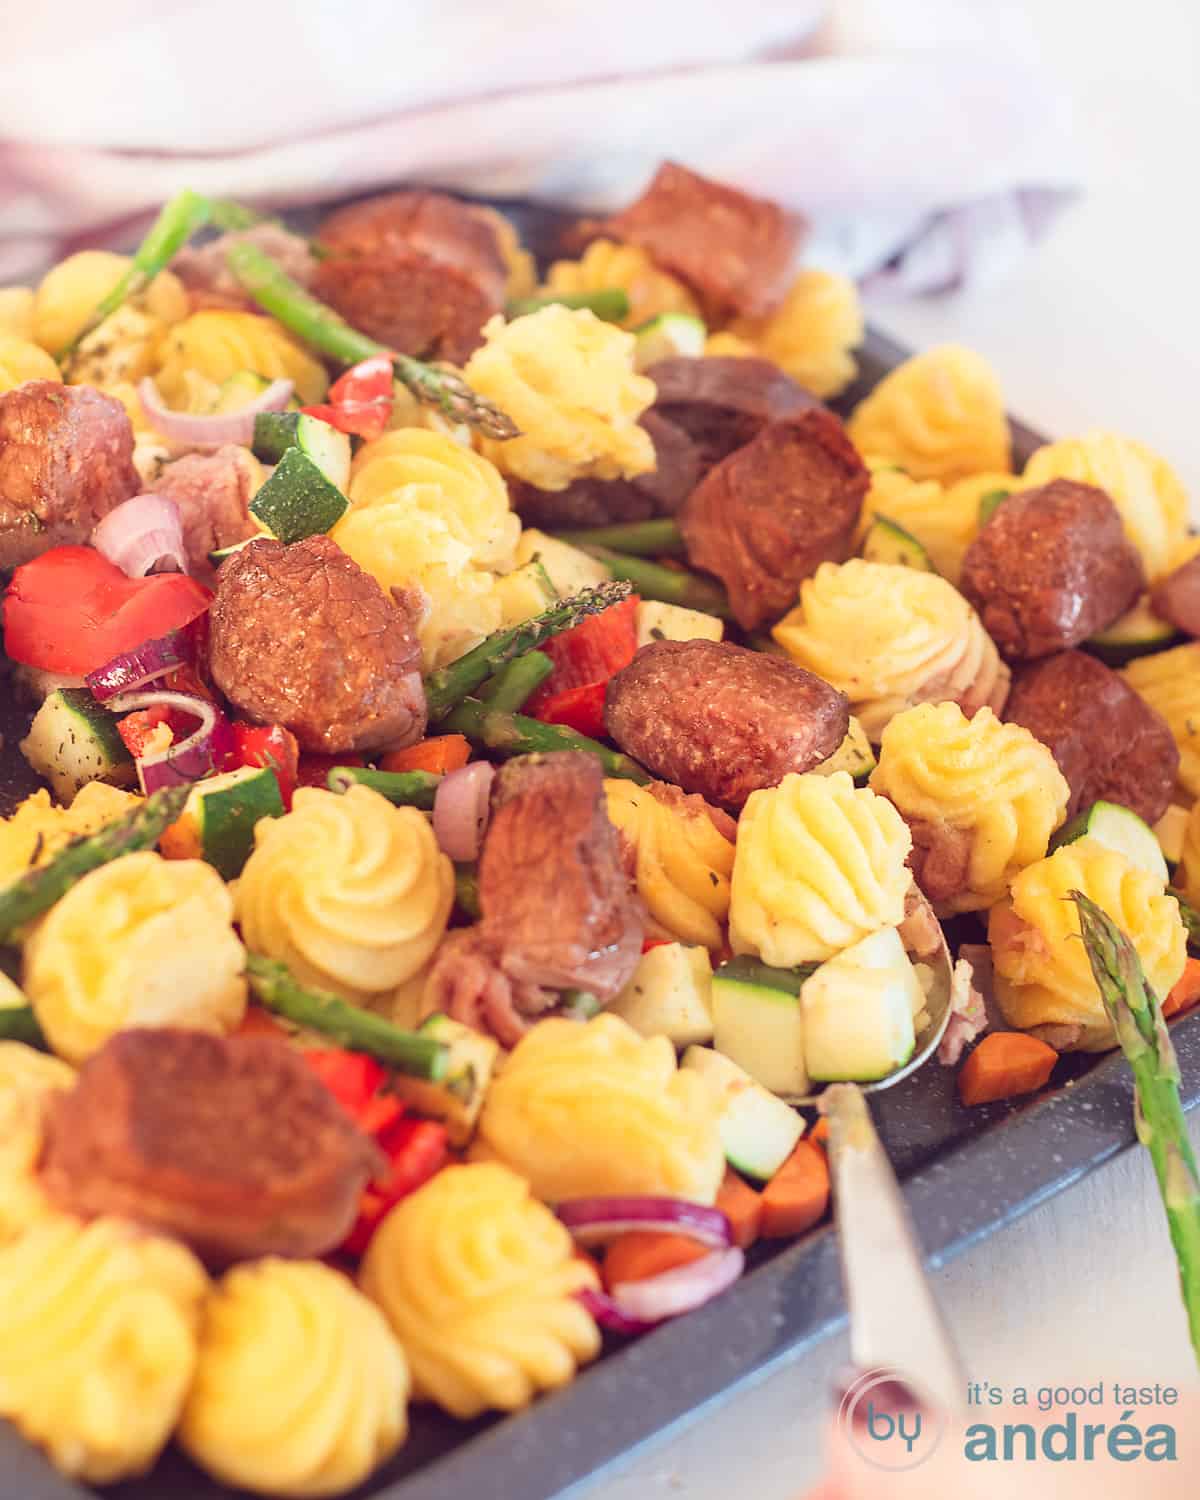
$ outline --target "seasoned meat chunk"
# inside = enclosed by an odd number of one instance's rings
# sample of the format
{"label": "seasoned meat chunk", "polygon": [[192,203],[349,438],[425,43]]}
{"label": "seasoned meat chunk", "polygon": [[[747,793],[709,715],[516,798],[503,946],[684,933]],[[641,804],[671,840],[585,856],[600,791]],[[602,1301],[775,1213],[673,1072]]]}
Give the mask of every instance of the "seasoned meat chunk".
{"label": "seasoned meat chunk", "polygon": [[234,704],[255,721],[282,723],[295,734],[302,748],[325,754],[405,746],[421,739],[427,719],[415,609],[408,595],[398,602],[325,535],[315,535],[287,547],[271,538],[253,542],[221,564],[210,619],[210,666],[215,683]]}
{"label": "seasoned meat chunk", "polygon": [[1127,806],[1149,823],[1157,822],[1169,805],[1181,756],[1167,724],[1119,675],[1094,658],[1076,650],[1047,657],[1017,671],[1003,717],[1023,726],[1051,750],[1072,791],[1066,817],[1072,817],[1099,799]]}
{"label": "seasoned meat chunk", "polygon": [[470,206],[436,192],[414,191],[380,195],[338,210],[321,226],[320,241],[324,254],[317,267],[314,289],[350,322],[401,352],[463,363],[480,343],[483,323],[503,307],[507,272],[494,227]]}
{"label": "seasoned meat chunk", "polygon": [[672,162],[664,162],[639,200],[600,225],[600,232],[619,241],[633,243],[647,251],[657,264],[688,282],[713,314],[761,315],[771,312],[783,297],[801,234],[801,224],[790,219],[779,205],[713,181]]}
{"label": "seasoned meat chunk", "polygon": [[286,1043],[267,1038],[221,1037],[186,1029],[134,1029],[120,1032],[84,1064],[72,1089],[60,1097],[50,1120],[41,1180],[58,1207],[80,1216],[121,1215],[182,1239],[213,1265],[264,1255],[315,1256],[329,1252],[344,1238],[354,1219],[362,1187],[383,1164],[378,1152],[297,1053]]}
{"label": "seasoned meat chunk", "polygon": [[714,356],[695,359],[679,357],[657,362],[645,372],[655,383],[657,394],[653,412],[683,431],[694,445],[702,476],[736,450],[753,440],[767,424],[791,419],[821,405],[817,399],[771,362],[757,358]]}
{"label": "seasoned meat chunk", "polygon": [[1002,654],[1012,659],[1033,659],[1078,645],[1113,622],[1132,605],[1145,583],[1140,556],[1125,534],[1119,511],[1103,491],[1091,485],[1061,479],[1014,495],[1001,504],[965,554],[959,587],[978,612]]}
{"label": "seasoned meat chunk", "polygon": [[836,416],[823,409],[812,409],[790,421],[768,424],[754,439],[715,467],[686,501],[678,517],[691,564],[723,579],[736,619],[748,631],[783,615],[796,600],[799,584],[824,561],[841,562],[848,557],[870,476]]}
{"label": "seasoned meat chunk", "polygon": [[138,493],[141,484],[133,464],[133,434],[128,415],[119,401],[93,388],[42,380],[28,382],[0,395],[0,568],[13,568],[58,545],[85,542],[97,523],[120,503]]}
{"label": "seasoned meat chunk", "polygon": [[1157,616],[1193,638],[1200,638],[1200,556],[1196,556],[1155,583],[1151,593],[1151,608]]}
{"label": "seasoned meat chunk", "polygon": [[644,914],[630,889],[621,862],[617,832],[607,817],[600,761],[583,751],[514,758],[499,772],[493,794],[493,811],[479,865],[480,922],[475,927],[449,935],[438,952],[426,992],[427,1002],[466,1023],[491,1031],[506,1045],[514,1045],[526,1028],[527,1020],[558,1003],[562,990],[583,989],[605,1003],[623,987],[636,965],[642,943]]}
{"label": "seasoned meat chunk", "polygon": [[230,443],[210,452],[188,454],[164,466],[154,486],[155,492],[173,500],[179,506],[189,574],[211,585],[216,574],[209,561],[209,552],[246,540],[261,530],[247,508],[262,470],[246,448]]}
{"label": "seasoned meat chunk", "polygon": [[641,648],[630,665],[614,676],[608,687],[605,714],[607,730],[619,746],[659,776],[722,807],[739,810],[753,790],[776,785],[788,772],[806,772],[830,756],[844,739],[850,718],[847,699],[817,676],[781,658],[723,642],[694,640],[654,642]]}
{"label": "seasoned meat chunk", "polygon": [[229,249],[240,243],[252,243],[271,257],[293,280],[306,287],[312,284],[317,262],[308,241],[279,224],[267,221],[247,229],[224,233],[200,247],[185,246],[172,260],[171,268],[188,290],[194,307],[220,307],[256,311],[257,307],[228,267],[227,258]]}

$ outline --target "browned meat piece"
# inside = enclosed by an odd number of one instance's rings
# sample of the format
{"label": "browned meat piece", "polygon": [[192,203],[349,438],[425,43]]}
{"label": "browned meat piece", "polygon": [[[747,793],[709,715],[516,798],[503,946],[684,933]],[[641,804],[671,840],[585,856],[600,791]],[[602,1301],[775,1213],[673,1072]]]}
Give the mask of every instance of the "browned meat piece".
{"label": "browned meat piece", "polygon": [[694,445],[700,467],[700,478],[734,451],[753,440],[768,423],[786,421],[820,405],[818,400],[771,362],[762,359],[716,356],[695,359],[679,357],[658,362],[646,372],[656,385],[657,394],[653,411],[687,434]]}
{"label": "browned meat piece", "polygon": [[1154,614],[1192,637],[1200,637],[1200,555],[1159,580],[1151,590],[1151,606]]}
{"label": "browned meat piece", "polygon": [[812,575],[823,561],[841,562],[848,558],[870,476],[836,416],[823,409],[812,409],[787,422],[773,423],[715,467],[686,501],[678,517],[691,565],[718,576],[726,585],[734,615],[743,629],[752,630],[783,615],[796,599],[800,582]]}
{"label": "browned meat piece", "polygon": [[480,330],[489,317],[503,308],[507,271],[493,226],[470,206],[441,194],[416,190],[373,197],[337,211],[321,226],[320,243],[327,254],[318,264],[314,290],[354,325],[402,352],[463,363],[481,342]]}
{"label": "browned meat piece", "polygon": [[650,434],[656,449],[656,470],[629,480],[580,479],[561,491],[546,491],[521,482],[509,482],[513,505],[527,525],[551,529],[596,526],[636,521],[675,513],[700,479],[699,453],[689,437],[680,428],[652,409],[643,416],[640,425]]}
{"label": "browned meat piece", "polygon": [[439,949],[426,990],[427,1002],[467,1024],[492,1031],[505,1046],[516,1044],[531,1018],[557,1004],[564,989],[583,989],[605,1003],[623,987],[637,963],[643,936],[643,914],[622,869],[617,834],[606,814],[600,762],[582,751],[515,758],[500,771],[494,789],[492,815],[479,864],[480,924],[450,936]]}
{"label": "browned meat piece", "polygon": [[1099,799],[1129,807],[1151,825],[1158,820],[1170,803],[1180,757],[1167,723],[1116,673],[1091,656],[1073,651],[1048,657],[1017,672],[1004,715],[1007,721],[1022,725],[1051,750],[1072,792],[1066,816],[1070,818]]}
{"label": "browned meat piece", "polygon": [[998,509],[965,554],[960,583],[962,592],[975,607],[1002,654],[1014,659],[1033,659],[1076,646],[1113,622],[1133,604],[1145,583],[1140,556],[1125,534],[1119,512],[1102,489],[1061,479],[1011,496]]}
{"label": "browned meat piece", "polygon": [[212,1265],[272,1254],[303,1257],[324,1255],[342,1241],[354,1221],[362,1188],[384,1164],[378,1151],[291,1046],[270,1038],[218,1037],[190,1029],[132,1029],[120,1032],[84,1064],[72,1089],[59,1098],[50,1120],[42,1173],[43,1185],[58,1207],[81,1216],[120,1215],[185,1240]]}
{"label": "browned meat piece", "polygon": [[769,313],[783,298],[803,227],[788,217],[780,206],[701,176],[676,163],[665,161],[639,199],[599,227],[604,235],[641,246],[660,266],[687,281],[714,315],[740,314],[756,316]]}
{"label": "browned meat piece", "polygon": [[210,667],[215,683],[230,701],[254,721],[282,723],[295,734],[302,749],[326,754],[407,746],[422,738],[427,718],[415,611],[407,598],[398,602],[325,535],[316,535],[287,546],[270,539],[255,541],[222,563],[210,615]]}
{"label": "browned meat piece", "polygon": [[317,263],[307,240],[279,224],[267,222],[248,229],[224,233],[198,249],[186,245],[172,260],[171,268],[189,291],[194,306],[258,310],[227,266],[227,253],[233,245],[246,242],[256,245],[278,263],[291,278],[306,287],[312,285]]}
{"label": "browned meat piece", "polygon": [[247,509],[261,471],[247,449],[231,443],[209,453],[192,453],[164,466],[154,486],[155,492],[174,500],[180,510],[189,574],[211,585],[216,577],[208,557],[209,552],[236,544],[256,534],[260,529]]}
{"label": "browned meat piece", "polygon": [[0,395],[0,568],[13,568],[56,546],[85,542],[98,522],[120,503],[138,493],[141,483],[132,461],[133,435],[129,418],[121,403],[93,388],[42,380],[28,382]]}
{"label": "browned meat piece", "polygon": [[817,676],[781,658],[719,641],[656,641],[640,649],[631,664],[613,677],[607,691],[605,719],[608,732],[620,747],[660,777],[721,806],[738,811],[753,790],[776,785],[789,772],[806,772],[833,753],[846,735],[849,719],[848,700]]}

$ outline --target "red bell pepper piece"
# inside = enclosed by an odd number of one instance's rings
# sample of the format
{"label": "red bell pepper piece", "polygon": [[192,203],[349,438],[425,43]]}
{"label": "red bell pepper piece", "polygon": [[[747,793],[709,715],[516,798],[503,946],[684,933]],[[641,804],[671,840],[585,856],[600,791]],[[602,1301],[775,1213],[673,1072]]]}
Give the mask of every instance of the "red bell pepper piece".
{"label": "red bell pepper piece", "polygon": [[235,721],[231,726],[234,743],[234,766],[268,766],[275,772],[285,810],[290,810],[294,791],[298,783],[299,748],[295,735],[281,725],[257,725]]}
{"label": "red bell pepper piece", "polygon": [[632,596],[544,643],[539,649],[552,658],[554,670],[529,699],[523,712],[542,721],[564,724],[594,738],[604,734],[603,712],[604,696],[608,681],[632,660],[636,650],[636,622],[637,596]]}
{"label": "red bell pepper piece", "polygon": [[378,1061],[364,1054],[341,1049],[318,1049],[303,1052],[304,1059],[364,1133],[375,1135],[400,1121],[405,1107],[396,1096],[382,1091],[387,1079],[387,1072]]}
{"label": "red bell pepper piece", "polygon": [[403,1198],[420,1187],[447,1163],[449,1155],[445,1127],[435,1122],[404,1117],[388,1126],[377,1139],[388,1158],[387,1170],[365,1189],[360,1200],[358,1219],[341,1247],[349,1253],[360,1257],[364,1253],[377,1227],[389,1210]]}
{"label": "red bell pepper piece", "polygon": [[130,755],[136,760],[146,753],[148,744],[162,724],[171,722],[171,709],[166,705],[156,705],[132,712],[117,720],[117,731]]}
{"label": "red bell pepper piece", "polygon": [[381,436],[391,418],[394,401],[392,362],[388,356],[378,355],[363,361],[347,370],[330,388],[328,403],[301,408],[305,414],[317,417],[345,433],[370,439]]}

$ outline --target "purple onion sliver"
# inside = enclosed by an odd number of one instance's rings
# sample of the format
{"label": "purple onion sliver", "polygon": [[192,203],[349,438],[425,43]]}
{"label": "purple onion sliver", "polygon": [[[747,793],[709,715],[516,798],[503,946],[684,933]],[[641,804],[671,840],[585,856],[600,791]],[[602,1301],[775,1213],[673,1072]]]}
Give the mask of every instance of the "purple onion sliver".
{"label": "purple onion sliver", "polygon": [[611,1297],[601,1291],[585,1288],[575,1295],[599,1325],[611,1332],[632,1336],[639,1335],[652,1329],[655,1324],[628,1317],[618,1310]]}
{"label": "purple onion sliver", "polygon": [[189,662],[191,653],[187,639],[181,631],[173,631],[164,636],[145,642],[132,650],[120,654],[85,676],[85,684],[98,701],[106,702],[119,694],[138,690],[159,676]]}
{"label": "purple onion sliver", "polygon": [[488,820],[491,788],[495,773],[494,767],[487,761],[476,761],[445,776],[436,790],[433,812],[433,829],[439,845],[444,853],[454,862],[470,862],[478,857]]}
{"label": "purple onion sliver", "polygon": [[558,1205],[557,1213],[560,1220],[580,1243],[598,1243],[630,1230],[648,1230],[684,1234],[714,1249],[724,1250],[733,1243],[732,1228],[726,1215],[717,1208],[678,1199],[647,1196],[629,1196],[570,1200]]}
{"label": "purple onion sliver", "polygon": [[612,1289],[612,1301],[617,1311],[627,1319],[656,1322],[694,1310],[721,1293],[739,1279],[744,1268],[744,1251],[737,1247],[710,1253],[701,1259],[643,1281],[619,1283]]}
{"label": "purple onion sliver", "polygon": [[224,716],[216,706],[207,700],[185,693],[152,689],[146,692],[122,694],[109,700],[108,708],[119,714],[157,706],[173,707],[196,716],[201,721],[190,736],[162,751],[139,757],[136,762],[139,780],[145,794],[164,787],[198,780],[214,769],[214,736],[220,739],[225,723]]}
{"label": "purple onion sliver", "polygon": [[231,443],[246,446],[253,443],[255,416],[261,412],[281,412],[286,409],[293,392],[293,382],[285,379],[273,381],[254,401],[234,412],[200,415],[175,411],[165,405],[153,379],[147,375],[138,385],[138,397],[146,415],[155,429],[170,440],[194,447],[216,447]]}
{"label": "purple onion sliver", "polygon": [[186,572],[186,555],[179,507],[173,499],[147,491],[124,501],[107,514],[92,531],[90,539],[93,546],[130,577],[143,577],[163,558],[169,559],[178,571]]}

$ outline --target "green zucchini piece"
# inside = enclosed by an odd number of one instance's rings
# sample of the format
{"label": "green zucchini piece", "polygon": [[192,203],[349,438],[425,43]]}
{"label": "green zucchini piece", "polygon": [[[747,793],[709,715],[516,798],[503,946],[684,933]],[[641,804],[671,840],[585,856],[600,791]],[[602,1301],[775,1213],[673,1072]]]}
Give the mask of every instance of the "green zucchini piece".
{"label": "green zucchini piece", "polygon": [[1110,667],[1119,668],[1137,657],[1167,649],[1181,638],[1175,626],[1157,617],[1150,608],[1149,595],[1143,595],[1132,608],[1111,625],[1091,638],[1087,644],[1089,649]]}
{"label": "green zucchini piece", "polygon": [[211,864],[225,880],[233,880],[240,874],[254,847],[254,828],[261,818],[283,816],[284,808],[278,780],[270,767],[246,766],[208,778],[194,785],[179,821],[179,839],[191,838],[194,843],[193,855]]}
{"label": "green zucchini piece", "polygon": [[862,547],[862,558],[872,562],[903,566],[926,572],[936,571],[928,552],[921,542],[897,523],[878,513],[868,529]]}
{"label": "green zucchini piece", "polygon": [[320,419],[302,412],[260,413],[256,416],[253,444],[254,455],[266,463],[277,464],[289,448],[296,447],[314,462],[331,484],[344,492],[350,482],[351,445],[349,436]]}
{"label": "green zucchini piece", "polygon": [[395,1093],[414,1109],[444,1123],[451,1146],[465,1146],[473,1134],[492,1075],[500,1055],[499,1043],[493,1038],[475,1031],[437,1012],[424,1021],[417,1034],[443,1045],[449,1054],[441,1079],[429,1081],[402,1074],[396,1076],[391,1085]]}
{"label": "green zucchini piece", "polygon": [[801,987],[816,966],[806,965],[786,970],[774,969],[756,959],[741,957],[724,964],[714,973],[711,990],[715,1049],[737,1063],[754,1080],[773,1093],[791,1097],[808,1093],[809,1078],[805,1059]]}
{"label": "green zucchini piece", "polygon": [[1142,869],[1166,885],[1169,877],[1166,858],[1152,828],[1130,809],[1114,803],[1098,801],[1078,815],[1056,833],[1050,843],[1050,852],[1085,837],[1089,837],[1108,848],[1123,855],[1132,864]]}
{"label": "green zucchini piece", "polygon": [[297,446],[285,450],[271,475],[250,502],[249,510],[256,520],[282,542],[290,544],[316,534],[327,533],[346,513],[350,504],[342,491],[329,480],[317,464]]}
{"label": "green zucchini piece", "polygon": [[34,770],[48,781],[56,798],[68,804],[83,785],[96,779],[123,786],[134,783],[135,765],[119,734],[116,717],[93,698],[86,688],[59,688],[48,694],[34,718],[27,736],[20,744],[21,752]]}
{"label": "green zucchini piece", "polygon": [[703,355],[708,331],[705,323],[698,317],[681,313],[665,313],[652,318],[635,330],[636,338],[634,356],[636,369],[642,371],[662,360],[679,357],[699,357]]}
{"label": "green zucchini piece", "polygon": [[858,719],[851,714],[847,733],[837,750],[825,761],[813,768],[813,773],[828,776],[840,771],[848,771],[857,786],[865,785],[878,762],[866,732]]}
{"label": "green zucchini piece", "polygon": [[790,1156],[805,1130],[805,1122],[798,1112],[766,1089],[729,1058],[707,1047],[691,1044],[682,1056],[681,1067],[706,1079],[719,1100],[718,1127],[726,1159],[734,1169],[758,1181],[768,1181]]}
{"label": "green zucchini piece", "polygon": [[998,487],[982,494],[979,499],[978,506],[978,518],[980,530],[987,525],[1001,504],[1010,497],[1012,491]]}

